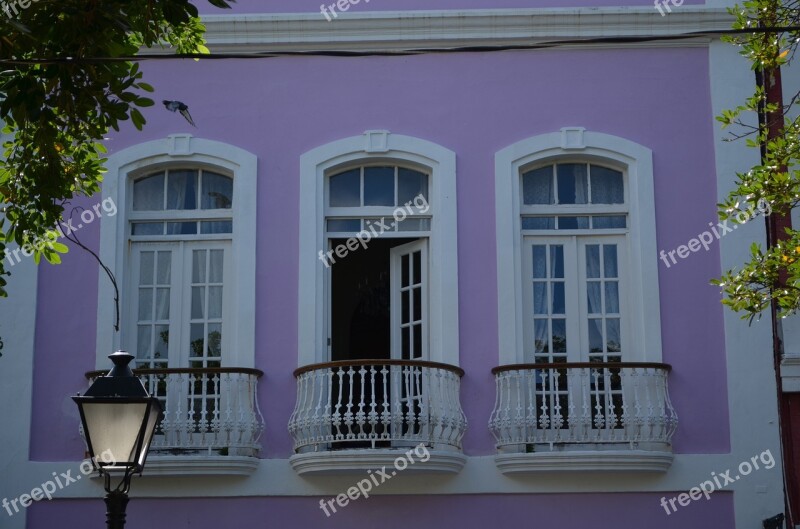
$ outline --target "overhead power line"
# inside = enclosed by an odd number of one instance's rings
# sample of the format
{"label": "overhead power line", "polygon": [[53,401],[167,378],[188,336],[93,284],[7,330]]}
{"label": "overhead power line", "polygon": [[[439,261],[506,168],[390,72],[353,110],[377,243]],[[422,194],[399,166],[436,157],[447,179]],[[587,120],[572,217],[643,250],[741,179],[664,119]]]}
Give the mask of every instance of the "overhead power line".
{"label": "overhead power line", "polygon": [[84,63],[129,62],[187,59],[220,60],[243,59],[259,59],[289,57],[371,57],[408,56],[428,54],[473,53],[547,49],[588,44],[622,44],[680,40],[705,37],[710,38],[742,34],[800,32],[800,26],[788,26],[784,27],[756,27],[744,29],[711,30],[652,36],[637,36],[599,37],[566,39],[538,42],[527,44],[413,48],[393,50],[335,50],[291,51],[269,50],[258,52],[228,52],[207,54],[189,53],[166,54],[162,53],[145,53],[129,56],[107,57],[57,57],[22,59],[0,59],[0,64],[13,66],[57,64],[67,63],[78,64]]}

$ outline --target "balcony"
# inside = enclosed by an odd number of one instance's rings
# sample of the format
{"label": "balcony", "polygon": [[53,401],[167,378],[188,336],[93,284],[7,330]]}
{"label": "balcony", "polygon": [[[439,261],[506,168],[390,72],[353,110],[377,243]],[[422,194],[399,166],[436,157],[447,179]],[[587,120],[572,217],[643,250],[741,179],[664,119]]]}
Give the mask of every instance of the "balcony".
{"label": "balcony", "polygon": [[677,415],[670,402],[667,382],[670,365],[656,363],[542,363],[499,366],[492,370],[496,380],[496,403],[489,422],[489,427],[497,442],[496,464],[502,472],[618,471],[635,472],[665,472],[672,463],[671,439],[677,427]]}
{"label": "balcony", "polygon": [[461,451],[461,441],[466,428],[466,418],[460,406],[460,382],[463,372],[460,368],[435,362],[395,360],[353,360],[316,364],[297,369],[294,374],[297,380],[297,401],[289,422],[289,430],[294,440],[295,454],[289,459],[297,473],[346,473],[377,469],[390,464],[407,450],[421,444],[428,448],[431,456],[428,461],[409,466],[406,472],[459,472],[467,460]]}
{"label": "balcony", "polygon": [[[150,394],[159,398],[164,410],[164,415],[155,432],[147,465],[148,475],[233,475],[251,474],[258,466],[259,439],[264,426],[257,399],[257,381],[264,374],[260,370],[243,368],[161,368],[133,370]],[[106,372],[94,371],[85,374],[90,381]]]}

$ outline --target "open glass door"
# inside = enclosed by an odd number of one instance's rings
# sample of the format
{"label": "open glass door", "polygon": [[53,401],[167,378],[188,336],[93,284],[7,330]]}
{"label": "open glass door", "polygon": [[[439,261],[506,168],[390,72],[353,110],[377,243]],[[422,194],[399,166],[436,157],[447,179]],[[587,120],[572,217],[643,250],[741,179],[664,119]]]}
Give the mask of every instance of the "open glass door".
{"label": "open glass door", "polygon": [[[428,239],[420,239],[391,249],[391,359],[410,361],[428,359]],[[395,438],[399,437],[424,435],[429,423],[428,417],[422,415],[429,408],[424,401],[426,394],[425,388],[430,382],[423,379],[423,371],[421,367],[412,365],[393,366],[392,387],[393,416],[398,418],[400,424],[396,425]]]}

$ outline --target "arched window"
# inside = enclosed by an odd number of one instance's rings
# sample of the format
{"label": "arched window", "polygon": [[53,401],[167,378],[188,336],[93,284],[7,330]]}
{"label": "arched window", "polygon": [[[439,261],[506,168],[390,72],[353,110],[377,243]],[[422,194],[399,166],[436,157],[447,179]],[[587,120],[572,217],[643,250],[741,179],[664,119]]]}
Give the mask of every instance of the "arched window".
{"label": "arched window", "polygon": [[498,287],[499,295],[498,314],[501,364],[597,361],[661,361],[660,320],[651,151],[627,140],[578,128],[572,128],[522,141],[499,152],[496,157],[496,196]]}
{"label": "arched window", "polygon": [[137,356],[137,367],[254,367],[256,157],[234,146],[184,135],[173,135],[164,140],[153,141],[120,151],[109,158],[102,196],[118,203],[120,215],[102,218],[100,256],[117,277],[121,301],[120,333],[113,333],[113,292],[107,278],[99,277],[97,348],[98,365],[105,365],[108,352],[121,346]]}
{"label": "arched window", "polygon": [[427,141],[380,131],[368,131],[364,135],[340,140],[311,150],[301,157],[298,362],[301,366],[338,359],[379,358],[438,361],[458,365],[457,229],[456,224],[455,154]]}
{"label": "arched window", "polygon": [[183,164],[132,179],[132,201],[128,216],[130,225],[130,273],[125,299],[130,300],[125,332],[127,346],[134,352],[139,367],[177,367],[208,368],[221,367],[223,354],[229,350],[228,327],[232,322],[226,320],[231,311],[233,289],[232,282],[232,243],[235,221],[234,216],[233,177],[210,170],[188,167]]}

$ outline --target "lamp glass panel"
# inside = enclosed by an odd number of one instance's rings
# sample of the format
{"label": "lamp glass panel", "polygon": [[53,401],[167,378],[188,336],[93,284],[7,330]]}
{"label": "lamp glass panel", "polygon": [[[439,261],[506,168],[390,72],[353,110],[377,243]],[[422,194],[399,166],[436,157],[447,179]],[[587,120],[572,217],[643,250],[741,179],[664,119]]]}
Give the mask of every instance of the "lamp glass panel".
{"label": "lamp glass panel", "polygon": [[158,420],[160,416],[161,406],[159,400],[153,400],[145,431],[143,448],[139,456],[139,463],[140,467],[144,466],[147,455]]}
{"label": "lamp glass panel", "polygon": [[142,427],[148,407],[148,402],[122,403],[93,403],[83,402],[83,412],[85,420],[85,432],[93,450],[92,456],[99,456],[104,453],[110,454],[117,465],[132,464],[136,462],[135,448],[138,435]]}

